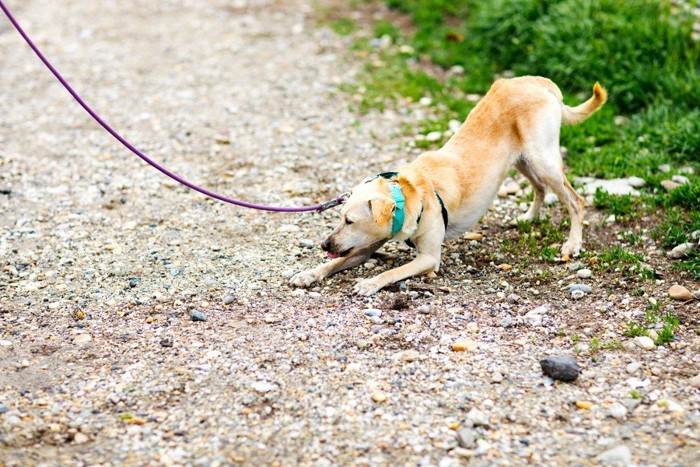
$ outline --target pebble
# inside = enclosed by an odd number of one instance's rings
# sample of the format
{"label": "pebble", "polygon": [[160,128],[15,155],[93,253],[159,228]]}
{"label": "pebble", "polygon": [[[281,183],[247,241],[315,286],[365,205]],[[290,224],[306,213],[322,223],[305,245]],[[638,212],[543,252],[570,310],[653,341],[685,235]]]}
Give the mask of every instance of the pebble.
{"label": "pebble", "polygon": [[592,287],[588,285],[582,284],[573,284],[569,287],[569,291],[571,292],[578,291],[576,290],[581,291],[585,293],[589,293],[592,292]]}
{"label": "pebble", "polygon": [[92,337],[88,334],[79,334],[73,339],[73,343],[80,346],[85,345],[92,341]]}
{"label": "pebble", "polygon": [[470,424],[475,427],[480,426],[489,427],[489,419],[488,415],[484,412],[476,408],[472,408],[468,413],[466,417],[466,421]]}
{"label": "pebble", "polygon": [[75,444],[83,444],[89,441],[89,440],[88,436],[80,432],[79,432],[74,435],[74,439],[73,440]]}
{"label": "pebble", "polygon": [[0,414],[3,414],[9,412],[10,408],[6,405],[2,404],[0,404]]}
{"label": "pebble", "polygon": [[468,232],[464,237],[467,240],[480,241],[483,239],[483,235],[479,233]]}
{"label": "pebble", "polygon": [[570,355],[559,355],[561,356],[548,357],[540,361],[542,372],[553,379],[569,382],[577,379],[581,372],[581,370],[576,359]]}
{"label": "pebble", "polygon": [[371,398],[374,402],[378,403],[382,403],[388,400],[388,395],[384,392],[380,390],[374,390],[370,395]]}
{"label": "pebble", "polygon": [[638,336],[633,339],[634,344],[642,349],[650,351],[650,350],[654,350],[655,346],[654,342],[650,337],[646,336]]}
{"label": "pebble", "polygon": [[524,317],[525,321],[532,326],[541,326],[543,321],[543,315],[549,311],[549,307],[547,305],[543,305],[528,312]]}
{"label": "pebble", "polygon": [[380,317],[382,313],[383,312],[379,309],[366,309],[368,310],[364,310],[363,314],[371,318],[374,317]]}
{"label": "pebble", "polygon": [[418,360],[420,356],[420,353],[416,350],[411,349],[411,350],[404,351],[401,356],[401,359],[406,362],[412,362]]}
{"label": "pebble", "polygon": [[676,401],[672,399],[663,399],[657,403],[659,406],[664,408],[670,412],[674,414],[681,414],[685,412],[685,408],[680,404]]}
{"label": "pebble", "polygon": [[475,432],[471,427],[460,427],[456,432],[458,445],[462,448],[469,449],[476,447]]}
{"label": "pebble", "polygon": [[589,410],[592,406],[593,405],[591,401],[581,400],[575,402],[575,406],[580,409],[583,410]]}
{"label": "pebble", "polygon": [[626,367],[626,372],[629,374],[635,374],[641,367],[642,366],[640,362],[630,362]]}
{"label": "pebble", "polygon": [[12,341],[6,340],[0,340],[0,347],[8,347],[13,345]]}
{"label": "pebble", "polygon": [[676,188],[680,186],[680,184],[674,181],[670,180],[661,180],[660,185],[667,191],[671,191]]}
{"label": "pebble", "polygon": [[544,199],[544,203],[546,206],[550,206],[556,204],[559,200],[558,196],[554,193],[550,192],[545,195]]}
{"label": "pebble", "polygon": [[174,341],[172,337],[165,337],[160,340],[160,345],[163,347],[173,347],[174,343]]}
{"label": "pebble", "polygon": [[628,413],[628,409],[622,404],[618,402],[615,402],[610,405],[609,412],[610,416],[617,420],[621,420],[625,419]]}
{"label": "pebble", "polygon": [[688,256],[694,248],[695,244],[688,242],[687,243],[683,243],[676,246],[671,251],[667,252],[667,256],[672,259],[679,259]]}
{"label": "pebble", "polygon": [[584,264],[580,262],[572,262],[566,267],[571,271],[577,271],[580,269],[584,268]]}
{"label": "pebble", "polygon": [[629,448],[624,445],[620,445],[605,451],[598,456],[597,459],[602,465],[621,466],[628,467],[626,466],[632,465],[632,455]]}
{"label": "pebble", "polygon": [[572,290],[570,296],[571,294],[571,298],[575,300],[579,300],[585,297],[586,294],[583,291],[579,290]]}
{"label": "pebble", "polygon": [[686,301],[692,299],[692,295],[688,289],[683,286],[675,284],[671,287],[668,292],[670,297],[675,300]]}
{"label": "pebble", "polygon": [[0,194],[5,195],[9,195],[12,193],[13,189],[12,187],[2,185],[4,186],[0,186]]}
{"label": "pebble", "polygon": [[207,317],[201,312],[196,310],[192,310],[190,313],[190,317],[192,321],[207,321]]}
{"label": "pebble", "polygon": [[229,305],[235,302],[236,298],[232,295],[228,295],[223,298],[223,303],[227,305]]}
{"label": "pebble", "polygon": [[491,382],[494,383],[501,383],[503,380],[503,375],[499,372],[494,372],[491,377]]}
{"label": "pebble", "polygon": [[700,388],[700,374],[697,375],[689,380],[689,382],[691,386],[696,388]]}
{"label": "pebble", "polygon": [[589,269],[585,268],[583,269],[579,269],[576,273],[576,275],[580,278],[586,279],[591,277],[592,275],[592,271]]}
{"label": "pebble", "polygon": [[508,303],[517,304],[520,300],[520,296],[516,295],[518,294],[510,293],[512,294],[507,295],[506,300]]}
{"label": "pebble", "polygon": [[430,314],[431,310],[431,307],[428,305],[422,305],[417,308],[417,311],[422,314]]}
{"label": "pebble", "polygon": [[259,393],[267,393],[277,389],[277,385],[275,384],[263,381],[258,381],[251,384],[251,388],[255,391]]}
{"label": "pebble", "polygon": [[454,342],[452,346],[452,349],[457,352],[466,351],[476,351],[479,347],[479,343],[475,342],[468,339],[461,339]]}

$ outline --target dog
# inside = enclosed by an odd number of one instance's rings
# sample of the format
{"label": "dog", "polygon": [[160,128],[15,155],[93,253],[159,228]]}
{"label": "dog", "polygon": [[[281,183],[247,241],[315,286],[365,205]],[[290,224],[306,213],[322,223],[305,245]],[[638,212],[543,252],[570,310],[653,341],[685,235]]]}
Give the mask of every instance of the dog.
{"label": "dog", "polygon": [[543,201],[546,188],[550,188],[567,208],[571,221],[569,237],[560,250],[563,260],[578,255],[582,246],[582,224],[585,201],[572,187],[565,176],[559,141],[561,124],[578,124],[597,111],[607,101],[607,92],[596,81],[591,99],[575,107],[565,106],[560,90],[551,80],[541,77],[526,76],[497,80],[472,111],[457,132],[437,151],[423,153],[416,160],[394,172],[380,174],[357,185],[342,206],[340,223],[320,245],[331,261],[293,276],[290,281],[293,286],[308,287],[335,273],[364,263],[373,253],[390,240],[405,241],[416,248],[416,257],[408,263],[356,283],[354,292],[363,296],[368,296],[393,283],[414,276],[439,271],[442,241],[458,237],[475,224],[488,210],[510,168],[514,166],[532,183],[534,198],[531,206],[518,220],[527,222],[536,218]]}

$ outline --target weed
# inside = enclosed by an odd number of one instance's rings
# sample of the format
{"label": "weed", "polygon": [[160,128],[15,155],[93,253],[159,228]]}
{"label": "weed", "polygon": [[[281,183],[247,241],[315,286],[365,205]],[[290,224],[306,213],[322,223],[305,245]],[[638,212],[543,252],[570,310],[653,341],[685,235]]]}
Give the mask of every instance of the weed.
{"label": "weed", "polygon": [[648,332],[645,326],[640,323],[636,322],[627,322],[627,330],[623,332],[623,335],[628,337],[647,336]]}
{"label": "weed", "polygon": [[633,399],[640,400],[643,398],[643,394],[639,391],[635,390],[631,390],[630,393],[630,397]]}

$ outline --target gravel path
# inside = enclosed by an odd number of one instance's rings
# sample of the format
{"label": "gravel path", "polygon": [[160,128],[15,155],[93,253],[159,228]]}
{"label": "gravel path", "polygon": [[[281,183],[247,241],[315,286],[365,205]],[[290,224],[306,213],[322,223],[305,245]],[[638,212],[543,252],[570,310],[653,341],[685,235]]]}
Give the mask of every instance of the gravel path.
{"label": "gravel path", "polygon": [[[75,105],[4,21],[0,23],[0,465],[167,465],[296,464],[431,465],[590,464],[597,460],[650,465],[695,464],[699,459],[700,341],[692,326],[682,326],[675,343],[645,351],[620,334],[627,321],[642,314],[650,298],[665,298],[674,270],[642,296],[617,275],[584,280],[593,290],[573,301],[568,285],[581,281],[567,265],[524,272],[504,266],[497,247],[519,206],[516,197],[502,198],[480,228],[483,239],[461,239],[445,248],[445,270],[437,279],[416,279],[366,300],[349,295],[354,278],[373,274],[410,255],[405,247],[389,246],[386,256],[307,291],[287,288],[288,276],[323,260],[317,242],[334,223],[334,213],[290,215],[249,211],[214,202],[174,184],[124,150]],[[362,65],[348,60],[349,43],[317,25],[312,2],[297,0],[39,1],[8,2],[31,35],[84,97],[132,142],[172,170],[217,191],[257,203],[295,205],[322,202],[372,173],[395,167],[408,158],[398,129],[420,117],[420,112],[352,113],[337,84],[350,81]],[[542,375],[539,359],[578,351],[582,374],[575,383],[560,383]],[[697,324],[698,299],[673,305]],[[625,348],[590,349],[596,337],[621,340]]]}

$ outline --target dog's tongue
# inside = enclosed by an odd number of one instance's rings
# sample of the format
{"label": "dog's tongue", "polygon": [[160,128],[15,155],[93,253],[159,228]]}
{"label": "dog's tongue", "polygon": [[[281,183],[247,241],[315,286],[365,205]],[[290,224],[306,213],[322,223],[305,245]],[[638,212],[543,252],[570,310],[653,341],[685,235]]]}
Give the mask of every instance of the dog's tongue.
{"label": "dog's tongue", "polygon": [[340,255],[335,253],[329,252],[327,252],[327,256],[332,259],[334,259],[340,257]]}

